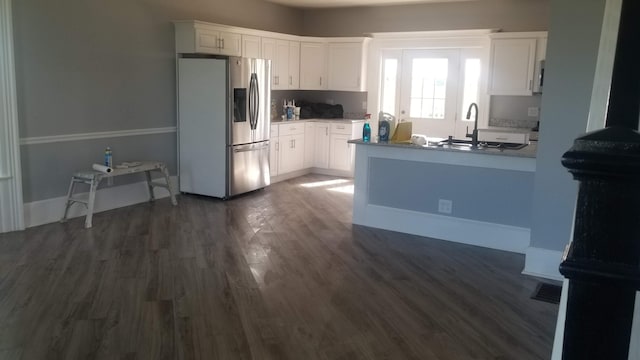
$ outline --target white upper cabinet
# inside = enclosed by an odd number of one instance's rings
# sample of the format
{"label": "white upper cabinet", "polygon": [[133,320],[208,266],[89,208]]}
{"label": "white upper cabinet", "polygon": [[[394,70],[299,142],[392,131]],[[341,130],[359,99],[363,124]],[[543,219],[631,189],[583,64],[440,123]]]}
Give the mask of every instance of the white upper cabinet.
{"label": "white upper cabinet", "polygon": [[300,89],[307,90],[327,90],[327,44],[323,42],[300,42]]}
{"label": "white upper cabinet", "polygon": [[328,48],[328,89],[332,90],[353,91],[366,91],[366,81],[367,39],[353,42],[341,42],[329,43]]}
{"label": "white upper cabinet", "polygon": [[534,72],[534,81],[533,92],[538,93],[542,92],[543,79],[544,75],[544,69],[543,64],[546,58],[547,37],[537,38],[536,57],[536,62]]}
{"label": "white upper cabinet", "polygon": [[196,21],[175,21],[176,33],[176,53],[197,53],[216,54],[232,56],[242,56],[242,35],[228,30],[222,27]]}
{"label": "white upper cabinet", "polygon": [[295,41],[267,38],[262,38],[262,57],[272,61],[272,90],[298,89],[299,85],[299,43]]}
{"label": "white upper cabinet", "polygon": [[271,59],[271,89],[276,90],[290,90],[294,89],[311,90],[366,91],[366,72],[369,38],[355,37],[326,38],[297,36],[209,23],[193,20],[191,21],[175,21],[176,53],[198,53]]}
{"label": "white upper cabinet", "polygon": [[289,70],[288,89],[300,89],[300,42],[296,41],[288,41],[289,45],[289,60],[288,62]]}
{"label": "white upper cabinet", "polygon": [[261,38],[262,52],[262,58],[265,59],[271,60],[271,89],[275,90],[279,89],[279,84],[278,69],[276,57],[276,46],[277,40],[270,38]]}
{"label": "white upper cabinet", "polygon": [[261,53],[261,38],[258,36],[250,35],[246,35],[242,34],[242,56],[248,58],[262,58]]}
{"label": "white upper cabinet", "polygon": [[535,73],[539,63],[539,55],[545,52],[538,48],[546,47],[546,41],[541,40],[546,37],[546,33],[500,33],[492,36],[491,47],[491,54],[488,93],[492,95],[533,95],[537,81]]}

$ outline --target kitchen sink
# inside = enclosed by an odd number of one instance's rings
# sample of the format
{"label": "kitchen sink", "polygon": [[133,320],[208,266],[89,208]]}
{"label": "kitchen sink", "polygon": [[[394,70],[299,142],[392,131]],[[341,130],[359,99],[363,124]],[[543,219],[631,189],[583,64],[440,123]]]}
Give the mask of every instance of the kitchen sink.
{"label": "kitchen sink", "polygon": [[[509,143],[493,142],[478,142],[478,149],[484,149],[491,148],[495,149],[512,150],[519,150],[527,146],[528,144]],[[472,140],[462,139],[452,139],[450,140],[443,140],[438,143],[437,146],[442,147],[447,146],[453,148],[461,148],[459,149],[471,148],[472,144]]]}

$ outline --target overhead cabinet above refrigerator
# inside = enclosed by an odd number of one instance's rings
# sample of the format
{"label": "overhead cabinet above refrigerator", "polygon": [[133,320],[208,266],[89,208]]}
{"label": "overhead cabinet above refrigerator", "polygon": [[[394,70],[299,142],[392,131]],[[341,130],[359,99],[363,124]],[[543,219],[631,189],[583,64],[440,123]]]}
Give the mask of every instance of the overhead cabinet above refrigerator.
{"label": "overhead cabinet above refrigerator", "polygon": [[178,59],[178,150],[180,191],[222,198],[227,198],[264,187],[270,184],[269,163],[270,96],[270,64],[268,60],[231,57],[207,57],[183,54]]}

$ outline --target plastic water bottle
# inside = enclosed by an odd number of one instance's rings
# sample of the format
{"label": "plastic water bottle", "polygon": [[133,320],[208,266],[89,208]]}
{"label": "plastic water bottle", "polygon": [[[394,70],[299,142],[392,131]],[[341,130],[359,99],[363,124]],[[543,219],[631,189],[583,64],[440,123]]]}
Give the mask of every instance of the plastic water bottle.
{"label": "plastic water bottle", "polygon": [[107,147],[104,152],[104,165],[108,167],[112,167],[113,162],[112,161],[112,151],[110,147]]}
{"label": "plastic water bottle", "polygon": [[370,142],[371,134],[371,128],[369,123],[367,122],[366,121],[363,127],[363,142],[367,143]]}

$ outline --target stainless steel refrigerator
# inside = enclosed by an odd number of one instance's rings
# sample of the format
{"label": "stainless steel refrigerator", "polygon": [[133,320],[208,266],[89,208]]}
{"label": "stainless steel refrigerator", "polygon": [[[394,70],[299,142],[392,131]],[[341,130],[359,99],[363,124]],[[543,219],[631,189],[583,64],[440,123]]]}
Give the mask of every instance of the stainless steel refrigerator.
{"label": "stainless steel refrigerator", "polygon": [[182,54],[178,59],[178,159],[180,191],[222,198],[226,198],[262,188],[270,184],[269,163],[270,99],[270,60],[230,57],[206,57]]}

